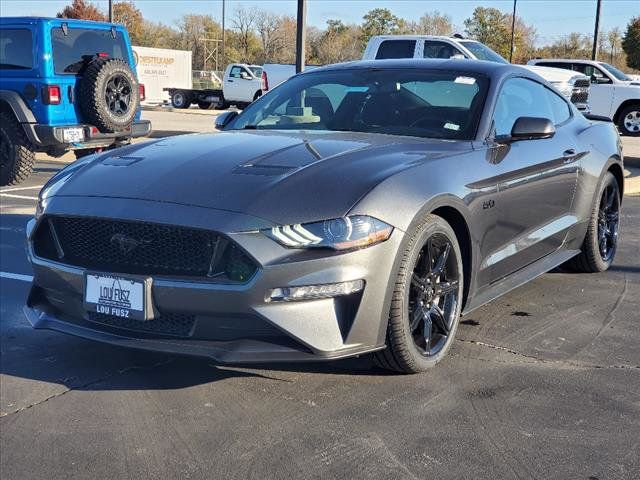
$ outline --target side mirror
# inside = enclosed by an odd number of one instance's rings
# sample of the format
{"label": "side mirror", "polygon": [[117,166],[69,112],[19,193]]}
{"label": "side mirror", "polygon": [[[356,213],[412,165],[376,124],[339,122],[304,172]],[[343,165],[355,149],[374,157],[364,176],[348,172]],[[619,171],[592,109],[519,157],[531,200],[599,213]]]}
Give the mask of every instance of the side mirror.
{"label": "side mirror", "polygon": [[217,116],[215,120],[215,128],[218,130],[223,130],[239,113],[235,111],[227,111]]}
{"label": "side mirror", "polygon": [[465,59],[467,58],[463,55],[458,53],[459,54],[455,54],[450,57],[452,59]]}
{"label": "side mirror", "polygon": [[556,131],[553,122],[547,118],[533,117],[519,117],[514,124],[511,131],[511,141],[528,140],[550,138],[554,136]]}
{"label": "side mirror", "polygon": [[610,79],[606,77],[598,77],[594,76],[593,78],[592,76],[592,83],[601,84],[606,84],[611,83]]}
{"label": "side mirror", "polygon": [[248,80],[252,79],[251,78],[251,77],[248,73],[244,72],[242,72],[240,76],[241,76],[241,79]]}

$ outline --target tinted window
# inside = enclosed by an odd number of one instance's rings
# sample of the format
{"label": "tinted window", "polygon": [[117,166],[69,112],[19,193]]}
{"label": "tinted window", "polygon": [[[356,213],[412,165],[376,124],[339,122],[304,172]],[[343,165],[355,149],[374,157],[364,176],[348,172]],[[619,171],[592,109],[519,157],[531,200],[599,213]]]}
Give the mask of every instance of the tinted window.
{"label": "tinted window", "polygon": [[572,70],[572,65],[568,63],[558,62],[537,62],[536,65],[540,66],[557,68],[569,70]]}
{"label": "tinted window", "polygon": [[242,70],[241,67],[237,66],[233,67],[232,67],[229,76],[235,78],[240,78]]}
{"label": "tinted window", "polygon": [[589,77],[593,80],[596,79],[601,78],[607,81],[607,84],[610,80],[600,69],[589,64],[575,63],[573,65],[573,70],[580,72]]}
{"label": "tinted window", "polygon": [[623,81],[631,81],[631,78],[629,77],[623,72],[611,65],[604,63],[600,63],[601,66],[617,79]]}
{"label": "tinted window", "polygon": [[463,55],[460,51],[448,43],[439,41],[435,41],[425,40],[424,47],[423,58],[433,58],[448,59],[456,55]]}
{"label": "tinted window", "polygon": [[53,28],[51,32],[54,67],[57,74],[66,73],[76,74],[80,72],[89,60],[99,53],[106,53],[109,58],[115,58],[123,60],[128,63],[128,52],[125,41],[121,32],[116,31],[116,39],[112,37],[111,30],[98,30],[69,28],[66,37],[61,28]]}
{"label": "tinted window", "polygon": [[0,29],[0,69],[17,69],[21,70],[33,68],[33,51],[32,35],[30,31],[25,29]]}
{"label": "tinted window", "polygon": [[416,44],[416,40],[385,40],[380,45],[375,59],[392,59],[413,58]]}
{"label": "tinted window", "polygon": [[354,70],[341,70],[305,74],[294,77],[252,104],[230,125],[229,129],[252,129],[346,131],[465,140],[474,137],[488,87],[488,79],[482,75],[414,69]]}
{"label": "tinted window", "polygon": [[545,89],[546,93],[548,102],[553,115],[552,119],[556,125],[563,123],[569,119],[571,115],[570,108],[566,101],[561,97],[554,92],[546,88]]}
{"label": "tinted window", "polygon": [[509,62],[497,53],[485,45],[479,42],[471,41],[461,41],[460,43],[474,54],[477,59],[481,60],[492,61],[492,62],[508,64]]}
{"label": "tinted window", "polygon": [[255,77],[260,78],[263,70],[262,67],[249,67],[249,68]]}
{"label": "tinted window", "polygon": [[536,82],[522,78],[514,78],[506,81],[503,86],[499,95],[494,115],[494,123],[497,136],[509,135],[516,120],[520,117],[535,117],[546,118],[554,121],[554,114],[549,104],[548,89]]}

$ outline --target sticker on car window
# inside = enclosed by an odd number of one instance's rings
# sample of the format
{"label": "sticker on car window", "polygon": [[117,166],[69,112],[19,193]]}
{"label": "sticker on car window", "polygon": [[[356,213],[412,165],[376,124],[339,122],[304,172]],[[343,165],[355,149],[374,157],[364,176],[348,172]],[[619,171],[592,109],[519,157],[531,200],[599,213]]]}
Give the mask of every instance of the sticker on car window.
{"label": "sticker on car window", "polygon": [[444,128],[447,129],[457,131],[460,129],[460,126],[456,124],[448,122],[446,124],[445,122]]}
{"label": "sticker on car window", "polygon": [[472,77],[460,76],[456,78],[454,82],[457,83],[469,85],[473,85],[476,83],[476,79]]}

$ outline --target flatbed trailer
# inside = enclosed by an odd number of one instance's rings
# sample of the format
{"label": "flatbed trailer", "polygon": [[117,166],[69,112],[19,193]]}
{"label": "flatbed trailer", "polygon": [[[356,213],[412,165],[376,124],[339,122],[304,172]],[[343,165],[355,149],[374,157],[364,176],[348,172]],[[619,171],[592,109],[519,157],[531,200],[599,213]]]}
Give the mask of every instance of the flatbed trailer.
{"label": "flatbed trailer", "polygon": [[169,93],[173,107],[179,109],[188,109],[192,104],[196,104],[202,109],[226,109],[231,105],[225,101],[224,95],[222,89],[195,89],[173,88],[163,88],[163,90]]}

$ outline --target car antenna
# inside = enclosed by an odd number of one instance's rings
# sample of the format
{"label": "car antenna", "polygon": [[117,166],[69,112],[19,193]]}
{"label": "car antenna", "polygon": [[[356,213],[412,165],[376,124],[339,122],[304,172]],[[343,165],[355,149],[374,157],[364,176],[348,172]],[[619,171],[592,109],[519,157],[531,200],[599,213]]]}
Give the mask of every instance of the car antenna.
{"label": "car antenna", "polygon": [[116,30],[115,26],[111,26],[111,35],[113,39],[116,39]]}

